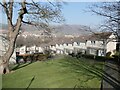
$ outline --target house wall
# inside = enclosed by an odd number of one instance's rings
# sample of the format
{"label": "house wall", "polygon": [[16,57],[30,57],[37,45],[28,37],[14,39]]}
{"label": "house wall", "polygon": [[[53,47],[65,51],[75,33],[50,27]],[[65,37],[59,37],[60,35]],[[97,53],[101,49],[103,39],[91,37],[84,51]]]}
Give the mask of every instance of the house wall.
{"label": "house wall", "polygon": [[36,46],[31,46],[30,49],[30,53],[32,53],[30,54],[35,53],[36,49]]}
{"label": "house wall", "polygon": [[64,50],[64,46],[61,44],[57,45],[59,44],[56,44],[56,50],[60,51],[58,50]]}
{"label": "house wall", "polygon": [[87,47],[91,47],[100,48],[105,48],[103,45],[103,41],[97,41],[99,40],[94,41],[88,40],[86,44]]}
{"label": "house wall", "polygon": [[78,46],[78,43],[77,42],[73,42],[73,46]]}
{"label": "house wall", "polygon": [[86,44],[82,42],[80,42],[78,46],[78,48],[84,49],[88,49],[86,47]]}
{"label": "house wall", "polygon": [[50,46],[50,50],[55,51],[56,51],[56,47],[54,46]]}
{"label": "house wall", "polygon": [[[106,48],[106,45],[105,47],[103,41],[97,41],[99,40],[93,41],[95,40],[91,41],[93,40],[88,40],[86,44],[87,49],[88,49],[87,52],[89,54],[97,55],[100,56],[104,56],[106,54],[104,53],[103,53]],[[88,48],[88,47],[89,47],[90,48]]]}
{"label": "house wall", "polygon": [[111,52],[111,56],[112,55],[115,53],[112,51],[116,50],[116,46],[117,42],[115,42],[115,35],[112,34],[109,38],[114,40],[109,41],[107,44],[106,48],[106,52]]}
{"label": "house wall", "polygon": [[42,47],[37,47],[39,48],[39,52],[43,53],[44,51]]}
{"label": "house wall", "polygon": [[22,46],[21,48],[20,46],[20,53],[18,54],[26,54],[26,46]]}

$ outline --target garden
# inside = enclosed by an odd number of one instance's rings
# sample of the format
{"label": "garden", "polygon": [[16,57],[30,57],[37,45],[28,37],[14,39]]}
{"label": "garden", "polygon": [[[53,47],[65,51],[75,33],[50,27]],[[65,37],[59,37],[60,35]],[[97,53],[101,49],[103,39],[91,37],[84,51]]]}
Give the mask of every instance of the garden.
{"label": "garden", "polygon": [[12,72],[8,74],[4,74],[3,77],[3,82],[2,84],[3,88],[41,88],[100,88],[101,86],[102,77],[104,66],[104,62],[102,61],[97,61],[93,59],[77,58],[71,56],[67,56],[61,55],[50,59],[42,61],[37,61],[32,63],[30,62],[25,63],[12,66],[11,67]]}

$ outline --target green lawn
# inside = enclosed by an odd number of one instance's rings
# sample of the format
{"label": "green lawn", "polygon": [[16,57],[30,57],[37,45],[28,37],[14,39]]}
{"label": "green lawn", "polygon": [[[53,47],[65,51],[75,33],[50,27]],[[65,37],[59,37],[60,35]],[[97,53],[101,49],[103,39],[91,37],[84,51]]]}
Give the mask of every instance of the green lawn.
{"label": "green lawn", "polygon": [[93,60],[90,60],[82,58],[78,60],[78,59],[72,57],[64,56],[64,57],[52,59],[52,60],[45,61],[41,61],[37,62],[27,65],[18,66],[18,69],[14,68],[14,72],[7,74],[3,75],[3,88],[28,88],[26,87],[33,88],[75,88],[73,87],[80,88],[100,88],[101,80],[102,75],[101,75],[103,67],[104,62],[97,62]]}

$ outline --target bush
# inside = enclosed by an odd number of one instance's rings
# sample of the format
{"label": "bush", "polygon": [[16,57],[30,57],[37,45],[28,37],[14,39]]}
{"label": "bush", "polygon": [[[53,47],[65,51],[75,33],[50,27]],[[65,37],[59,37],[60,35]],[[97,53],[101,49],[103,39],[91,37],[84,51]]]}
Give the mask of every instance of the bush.
{"label": "bush", "polygon": [[106,55],[106,57],[110,57],[111,56],[111,52],[107,52]]}
{"label": "bush", "polygon": [[76,57],[76,54],[74,53],[70,53],[67,55],[73,56],[71,57]]}
{"label": "bush", "polygon": [[24,61],[24,63],[28,62],[28,61],[32,62],[37,61],[42,61],[47,59],[49,55],[47,54],[40,53],[36,53],[34,54],[29,54],[19,55],[17,56],[17,60],[16,60],[19,65],[20,58],[21,59],[25,60]]}
{"label": "bush", "polygon": [[90,59],[94,59],[100,61],[104,61],[108,58],[107,57],[103,56],[98,56],[92,55],[82,54],[82,57]]}
{"label": "bush", "polygon": [[88,54],[90,55],[87,54],[82,54],[82,57],[92,59],[94,59],[95,56],[93,55]]}
{"label": "bush", "polygon": [[104,56],[96,56],[95,59],[100,61],[104,61],[109,58],[106,57]]}
{"label": "bush", "polygon": [[118,62],[118,61],[120,58],[120,52],[116,51],[115,51],[114,55],[111,56],[115,59],[114,60]]}
{"label": "bush", "polygon": [[76,56],[77,58],[81,58],[82,56],[82,52],[78,52]]}
{"label": "bush", "polygon": [[33,61],[43,61],[43,60],[47,59],[47,55],[45,54],[41,54],[37,53],[39,54],[33,54]]}

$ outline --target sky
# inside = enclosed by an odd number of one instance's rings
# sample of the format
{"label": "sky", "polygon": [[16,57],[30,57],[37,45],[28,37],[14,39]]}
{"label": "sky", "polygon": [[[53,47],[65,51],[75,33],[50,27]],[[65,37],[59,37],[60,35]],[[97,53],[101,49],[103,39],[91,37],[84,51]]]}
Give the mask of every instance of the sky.
{"label": "sky", "polygon": [[98,25],[103,22],[103,17],[97,15],[91,12],[90,13],[89,7],[95,3],[92,2],[69,2],[68,4],[63,6],[63,14],[66,20],[66,23],[70,24],[74,24],[87,25],[89,26]]}
{"label": "sky", "polygon": [[[98,25],[103,22],[103,18],[100,16],[98,16],[94,14],[91,12],[86,12],[88,11],[88,7],[92,5],[93,4],[95,3],[92,2],[67,2],[67,4],[64,4],[62,9],[62,13],[66,21],[65,20],[65,24],[72,24],[76,25],[74,24],[80,25],[84,25],[91,26],[93,27]],[[7,23],[6,18],[1,9],[0,7],[0,22],[5,23]],[[14,20],[13,20],[15,23],[16,17],[18,15],[14,14]]]}

